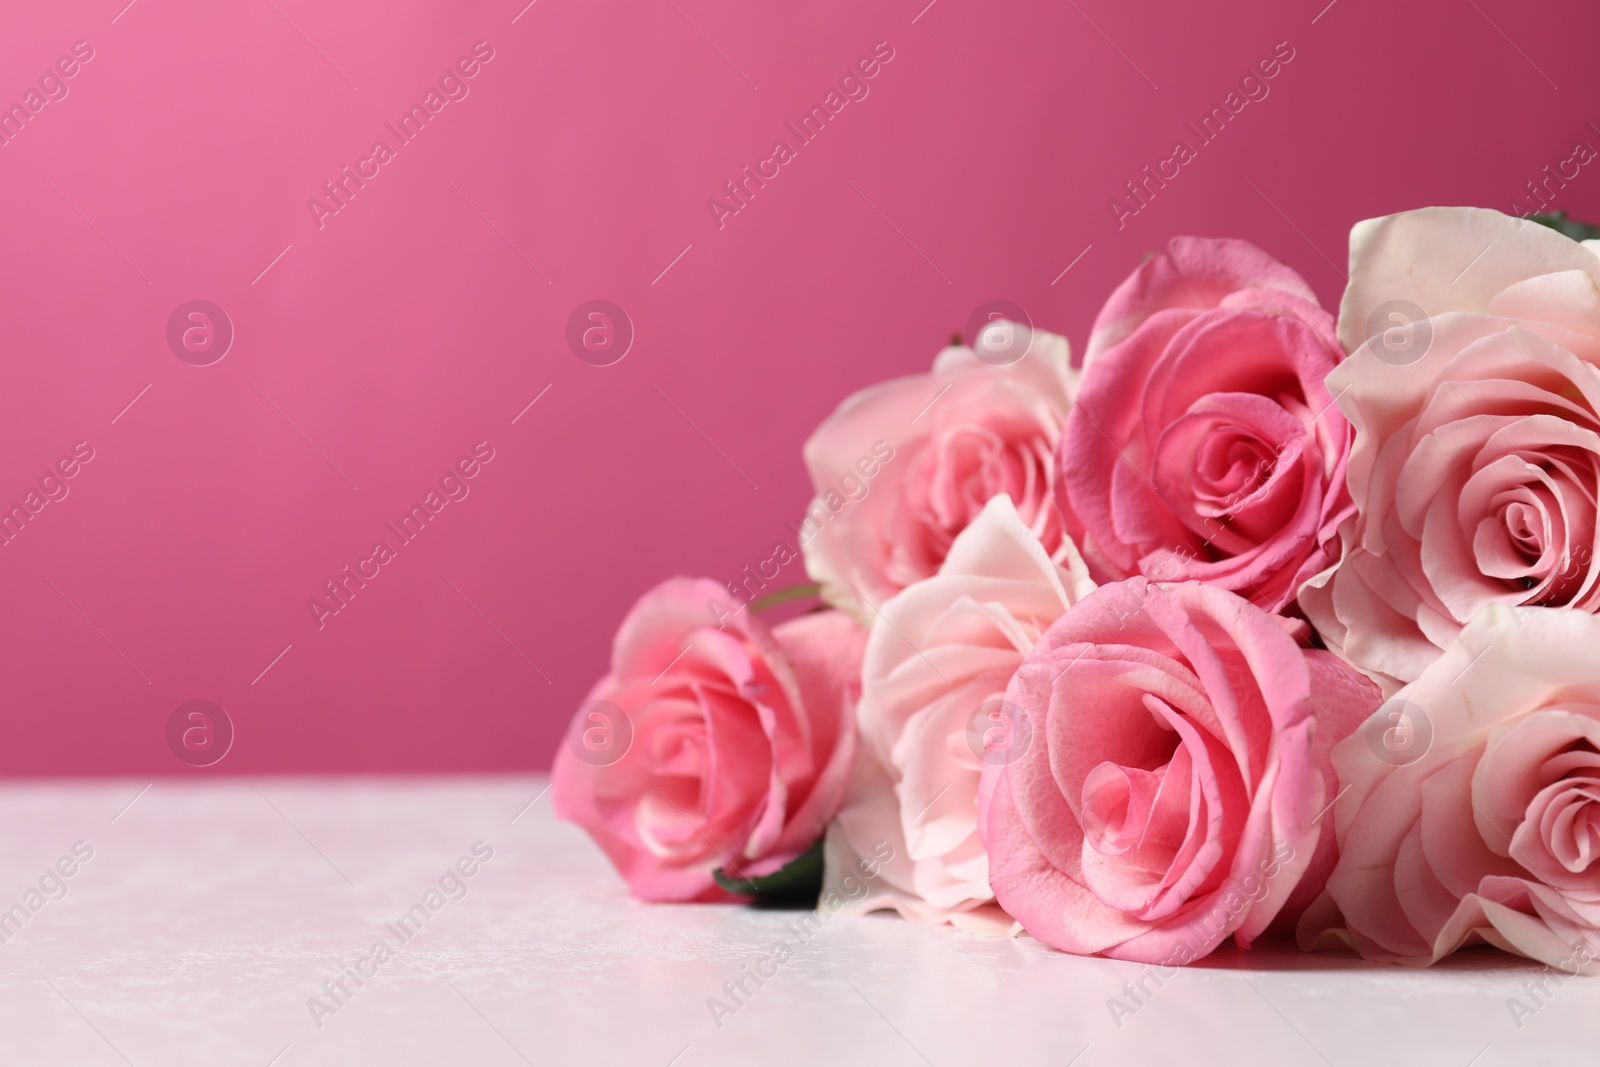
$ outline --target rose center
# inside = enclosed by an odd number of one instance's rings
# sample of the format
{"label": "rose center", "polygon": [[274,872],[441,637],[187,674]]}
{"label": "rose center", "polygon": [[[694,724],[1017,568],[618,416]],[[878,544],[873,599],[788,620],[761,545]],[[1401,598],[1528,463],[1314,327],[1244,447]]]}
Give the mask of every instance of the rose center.
{"label": "rose center", "polygon": [[1026,520],[1040,506],[1048,503],[1051,445],[1047,440],[1028,438],[1010,441],[988,427],[965,427],[946,434],[922,457],[918,476],[919,488],[912,490],[912,507],[942,552],[946,550],[957,534],[972,522],[995,495],[1007,493]]}
{"label": "rose center", "polygon": [[[1581,741],[1547,760],[1541,770],[1541,777],[1553,780],[1536,794],[1527,811],[1524,825],[1517,836],[1526,839],[1530,832],[1536,832],[1541,851],[1567,872],[1580,874],[1588,870],[1600,856],[1600,755],[1588,741]],[[1526,862],[1522,856],[1514,852],[1513,857]]]}
{"label": "rose center", "polygon": [[1518,501],[1507,505],[1503,510],[1501,517],[1512,544],[1530,565],[1537,563],[1544,553],[1547,521],[1541,510],[1530,503]]}
{"label": "rose center", "polygon": [[1294,522],[1305,495],[1307,433],[1301,421],[1271,398],[1233,394],[1211,394],[1161,432],[1153,447],[1152,482],[1163,504],[1213,553],[1240,555],[1279,535]]}
{"label": "rose center", "polygon": [[1188,759],[1180,758],[1150,770],[1107,762],[1099,764],[1084,780],[1081,807],[1085,837],[1091,847],[1104,856],[1120,856],[1136,852],[1154,870],[1160,870],[1182,842],[1187,823]]}
{"label": "rose center", "polygon": [[1195,476],[1196,495],[1222,511],[1231,511],[1247,500],[1269,480],[1274,468],[1275,452],[1259,439],[1242,434],[1234,429],[1211,434],[1199,451]]}
{"label": "rose center", "polygon": [[[1523,603],[1558,607],[1591,600],[1594,591],[1592,567],[1597,469],[1587,458],[1557,449],[1531,459],[1518,452],[1495,457],[1472,474],[1461,493],[1459,509],[1464,528],[1472,531],[1471,552],[1482,576],[1498,580]],[[1451,607],[1465,618],[1476,610],[1477,602],[1469,598]]]}

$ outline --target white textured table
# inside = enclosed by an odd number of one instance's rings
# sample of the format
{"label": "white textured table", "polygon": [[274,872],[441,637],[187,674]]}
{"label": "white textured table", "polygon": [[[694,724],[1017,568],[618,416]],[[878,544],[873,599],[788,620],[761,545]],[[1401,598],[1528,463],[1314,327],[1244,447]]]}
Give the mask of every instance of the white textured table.
{"label": "white textured table", "polygon": [[[583,834],[553,820],[541,777],[473,779],[274,779],[194,783],[123,781],[0,786],[0,909],[21,905],[0,927],[0,1063],[241,1067],[365,1064],[616,1064],[686,1067],[707,1064],[1044,1065],[1136,1063],[1441,1064],[1453,1067],[1600,1061],[1600,978],[1548,984],[1542,1007],[1518,1029],[1507,1003],[1540,968],[1490,953],[1470,953],[1428,973],[1365,965],[1350,958],[1262,950],[1221,955],[1168,981],[1118,1026],[1107,1004],[1141,968],[1056,954],[1029,940],[987,941],[891,919],[830,919],[808,939],[789,930],[799,914],[719,906],[650,906],[634,903]],[[707,1005],[782,937],[797,945],[796,954],[717,1026]],[[472,876],[445,879],[445,892],[426,894],[459,860]],[[417,932],[389,927],[415,903]]]}

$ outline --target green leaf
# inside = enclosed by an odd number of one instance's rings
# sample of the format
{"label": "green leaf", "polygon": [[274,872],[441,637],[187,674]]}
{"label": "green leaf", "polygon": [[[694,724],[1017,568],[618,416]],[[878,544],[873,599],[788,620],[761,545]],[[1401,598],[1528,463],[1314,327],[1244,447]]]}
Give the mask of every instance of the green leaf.
{"label": "green leaf", "polygon": [[758,903],[789,904],[801,904],[814,903],[820,894],[823,870],[823,840],[819,839],[804,853],[777,871],[769,875],[753,878],[733,877],[720,868],[713,872],[714,881],[728,893],[755,898]]}
{"label": "green leaf", "polygon": [[1545,213],[1538,213],[1528,216],[1530,220],[1555,230],[1573,240],[1580,241],[1600,238],[1600,228],[1590,223],[1569,219],[1565,211],[1556,211]]}

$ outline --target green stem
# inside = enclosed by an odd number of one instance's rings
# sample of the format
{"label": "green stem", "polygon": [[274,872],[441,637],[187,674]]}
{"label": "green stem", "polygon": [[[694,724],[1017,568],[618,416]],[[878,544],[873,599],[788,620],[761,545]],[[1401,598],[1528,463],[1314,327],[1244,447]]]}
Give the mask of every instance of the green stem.
{"label": "green stem", "polygon": [[752,611],[759,612],[793,600],[814,597],[821,593],[821,585],[813,583],[794,586],[774,592],[753,601],[750,606]]}

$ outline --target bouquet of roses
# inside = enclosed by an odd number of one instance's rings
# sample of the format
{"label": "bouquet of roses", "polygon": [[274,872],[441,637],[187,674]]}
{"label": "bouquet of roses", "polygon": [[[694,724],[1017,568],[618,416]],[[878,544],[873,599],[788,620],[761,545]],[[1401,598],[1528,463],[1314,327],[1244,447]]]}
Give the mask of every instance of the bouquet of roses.
{"label": "bouquet of roses", "polygon": [[829,915],[892,909],[911,919],[1000,935],[1025,932],[1057,949],[1171,966],[1265,937],[1296,937],[1304,949],[1347,945],[1369,958],[1423,965],[1482,942],[1578,973],[1600,969],[1600,240],[1559,216],[1523,220],[1476,208],[1430,208],[1357,223],[1350,236],[1350,278],[1336,321],[1295,271],[1245,241],[1177,237],[1115,289],[1094,323],[1079,370],[1061,337],[1003,320],[938,354],[930,373],[883,382],[848,398],[804,446],[817,495],[798,530],[806,568],[826,607],[770,627],[759,616],[763,581],[669,580],[641,598],[616,635],[611,669],[576,715],[553,772],[556,809],[594,837],[641,900],[819,899]]}

